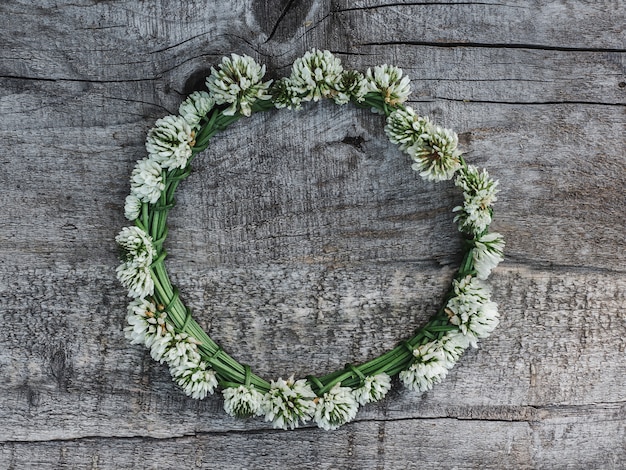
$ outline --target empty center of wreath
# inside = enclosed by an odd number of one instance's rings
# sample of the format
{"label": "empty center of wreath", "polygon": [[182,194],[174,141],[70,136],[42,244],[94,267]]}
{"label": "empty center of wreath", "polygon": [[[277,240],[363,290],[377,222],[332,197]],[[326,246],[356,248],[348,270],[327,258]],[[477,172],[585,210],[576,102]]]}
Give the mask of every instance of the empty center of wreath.
{"label": "empty center of wreath", "polygon": [[205,331],[228,352],[260,374],[272,376],[283,371],[300,375],[331,372],[349,362],[360,363],[384,353],[410,333],[404,329],[424,324],[438,309],[454,271],[459,264],[460,236],[453,226],[450,208],[459,202],[452,185],[423,182],[417,173],[405,171],[409,159],[388,142],[380,126],[381,117],[364,110],[342,108],[322,102],[303,113],[276,111],[254,115],[216,136],[209,149],[195,159],[192,173],[177,192],[177,204],[170,214],[170,232],[166,243],[170,276]]}

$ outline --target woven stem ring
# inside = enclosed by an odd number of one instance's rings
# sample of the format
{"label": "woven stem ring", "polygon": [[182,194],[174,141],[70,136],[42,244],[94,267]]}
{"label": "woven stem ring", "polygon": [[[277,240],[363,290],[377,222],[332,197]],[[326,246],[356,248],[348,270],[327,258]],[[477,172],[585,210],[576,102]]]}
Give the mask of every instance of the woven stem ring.
{"label": "woven stem ring", "polygon": [[[125,216],[135,224],[122,229],[116,239],[122,253],[122,262],[117,271],[118,278],[132,299],[128,308],[126,335],[132,343],[146,346],[155,360],[168,365],[174,381],[192,398],[202,399],[219,388],[223,395],[225,412],[234,417],[263,416],[277,428],[292,429],[312,419],[323,429],[332,430],[354,419],[360,406],[381,400],[391,388],[391,378],[397,375],[402,383],[411,390],[424,392],[443,379],[468,347],[477,345],[478,340],[489,336],[498,324],[498,312],[484,281],[503,258],[504,240],[500,234],[489,231],[498,184],[485,171],[467,163],[457,147],[458,139],[454,132],[436,125],[404,104],[410,93],[409,80],[399,68],[385,64],[368,69],[365,74],[352,70],[344,70],[340,61],[329,52],[313,49],[294,62],[290,76],[274,81],[263,81],[266,68],[247,56],[232,55],[224,58],[207,79],[207,91],[193,92],[180,106],[178,115],[170,115],[158,120],[148,134],[146,145],[148,157],[138,161],[131,175],[131,192],[125,203]],[[175,205],[174,195],[179,183],[189,175],[194,157],[207,148],[213,136],[238,120],[254,113],[280,108],[299,110],[305,102],[329,99],[340,105],[350,103],[383,115],[387,137],[412,159],[412,168],[428,181],[444,181],[453,179],[464,195],[462,204],[454,208],[455,222],[465,238],[463,260],[452,281],[442,307],[410,337],[391,350],[363,364],[347,364],[344,368],[323,376],[312,375],[296,380],[293,376],[268,381],[253,373],[248,365],[241,364],[209,337],[197,323],[170,281],[165,264],[168,213]]]}

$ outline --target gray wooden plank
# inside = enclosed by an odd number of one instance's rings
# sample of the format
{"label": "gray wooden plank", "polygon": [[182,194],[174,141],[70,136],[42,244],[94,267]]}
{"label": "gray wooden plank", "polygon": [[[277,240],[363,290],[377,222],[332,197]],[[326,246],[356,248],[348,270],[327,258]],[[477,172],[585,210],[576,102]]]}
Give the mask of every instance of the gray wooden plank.
{"label": "gray wooden plank", "polygon": [[442,46],[453,45],[478,44],[484,47],[498,47],[502,48],[521,47],[540,49],[609,49],[624,52],[624,29],[626,10],[621,2],[614,0],[604,0],[591,3],[582,1],[567,1],[563,0],[531,3],[526,1],[470,2],[447,1],[439,2],[427,2],[377,0],[337,1],[332,11],[337,13],[334,26],[350,31],[350,38],[341,41],[344,46],[346,42],[357,49],[362,44],[401,43],[424,43]]}
{"label": "gray wooden plank", "polygon": [[[14,270],[2,280],[2,322],[10,333],[2,339],[0,363],[4,380],[1,386],[2,440],[19,441],[79,438],[89,436],[181,436],[192,430],[211,433],[239,429],[266,429],[268,425],[259,420],[241,421],[225,417],[219,396],[200,402],[185,398],[170,380],[166,369],[151,360],[146,350],[127,344],[122,335],[124,295],[103,266],[86,269],[59,265],[46,272],[36,268]],[[615,406],[618,414],[626,399],[623,377],[626,373],[624,362],[616,359],[625,349],[626,321],[618,313],[626,296],[626,286],[622,274],[537,271],[504,266],[493,279],[494,299],[500,303],[502,326],[477,350],[469,351],[445,381],[423,396],[396,387],[382,404],[364,408],[357,419],[402,419],[449,416],[470,420],[480,416],[494,420],[543,420],[534,408],[559,407],[571,413],[581,406]],[[362,273],[346,273],[320,293],[302,272],[285,280],[283,269],[256,271],[253,284],[245,271],[188,272],[184,290],[199,318],[226,349],[270,377],[341,367],[345,362],[363,360],[402,339],[433,305],[427,291],[412,288],[415,283],[437,291],[436,282],[418,274],[409,282],[385,286],[384,277],[394,274],[391,267],[378,279],[380,293],[363,288]],[[379,299],[370,305],[349,304],[364,295]],[[300,312],[316,302],[316,316],[303,316]],[[101,303],[94,304],[93,285],[100,286]],[[287,284],[278,291],[272,290],[281,279]],[[249,291],[231,286],[254,286]],[[266,301],[275,308],[258,305]]]}
{"label": "gray wooden plank", "polygon": [[[300,114],[280,112],[250,118],[250,122],[240,122],[216,138],[210,150],[197,159],[196,170],[179,192],[180,205],[172,212],[171,256],[194,258],[199,249],[207,262],[242,263],[287,258],[299,263],[308,259],[344,261],[432,258],[445,265],[455,262],[456,235],[449,210],[459,202],[452,186],[425,184],[409,168],[409,160],[384,140],[379,117],[351,108],[344,111],[328,104]],[[507,235],[509,259],[529,263],[603,267],[622,271],[624,239],[620,221],[624,167],[624,116],[623,107],[578,104],[542,105],[471,103],[440,101],[415,104],[420,111],[459,131],[469,161],[485,166],[501,183],[495,228]],[[8,218],[0,234],[6,242],[2,253],[45,265],[61,253],[105,257],[112,251],[111,239],[124,223],[121,206],[128,190],[127,179],[135,160],[144,156],[143,140],[152,119],[141,120],[137,124],[91,125],[86,128],[58,127],[53,112],[46,124],[33,130],[31,138],[16,138],[16,129],[0,131],[11,143],[3,152],[0,194]],[[75,99],[55,112],[81,116],[92,115],[94,108]],[[288,125],[302,139],[275,138]],[[12,125],[24,120],[25,128],[33,128],[36,120],[22,112]],[[434,230],[442,233],[422,246],[425,234]],[[92,197],[84,197],[85,188],[94,188]],[[41,145],[29,144],[34,137]]]}
{"label": "gray wooden plank", "polygon": [[[626,457],[623,438],[624,424],[615,408],[584,408],[568,414],[555,410],[545,411],[546,419],[542,421],[503,421],[484,419],[460,420],[452,418],[418,419],[398,421],[368,421],[351,424],[333,433],[326,433],[317,429],[302,429],[293,433],[271,432],[236,432],[209,434],[191,432],[187,436],[165,439],[150,439],[139,436],[125,439],[103,439],[93,438],[35,443],[0,443],[0,462],[9,469],[36,468],[51,464],[58,468],[90,468],[115,469],[138,468],[219,468],[229,469],[270,468],[325,469],[348,468],[410,469],[425,468],[485,468],[556,469],[593,467],[603,461],[603,468],[618,470]],[[613,440],[615,435],[622,436],[621,442]],[[579,412],[587,419],[581,421]],[[612,446],[611,441],[622,445]]]}
{"label": "gray wooden plank", "polygon": [[[186,79],[202,64],[231,52],[244,52],[269,59],[275,67],[284,67],[311,45],[356,53],[368,53],[361,48],[366,44],[469,45],[490,48],[525,47],[538,50],[551,49],[624,52],[624,36],[625,10],[621,2],[614,0],[598,2],[566,1],[530,4],[526,2],[413,2],[403,5],[398,2],[340,2],[314,1],[281,3],[280,7],[240,0],[235,2],[217,1],[208,10],[202,1],[189,1],[182,5],[165,1],[153,5],[129,0],[120,2],[58,2],[51,8],[45,1],[37,5],[24,1],[6,2],[1,5],[0,41],[6,46],[0,52],[0,75],[60,80],[107,81],[150,81],[173,72]],[[54,40],[40,43],[41,31]],[[309,44],[302,44],[304,36]]]}
{"label": "gray wooden plank", "polygon": [[40,2],[36,4],[26,1],[2,2],[0,38],[4,46],[0,58],[0,75],[57,80],[76,80],[102,82],[137,81],[147,83],[169,70],[182,67],[194,57],[212,55],[200,47],[208,44],[228,50],[241,49],[241,39],[236,32],[247,29],[245,20],[249,2],[216,2],[213,8],[207,8],[203,1],[146,3],[131,1],[94,3],[80,0],[76,2]]}
{"label": "gray wooden plank", "polygon": [[356,54],[349,48],[337,48],[336,52],[345,62],[358,69],[365,69],[373,63],[393,62],[411,78],[412,100],[418,101],[450,100],[466,102],[475,101],[488,103],[537,104],[567,103],[621,105],[626,103],[624,88],[624,59],[626,52],[541,50],[529,48],[477,47],[471,45],[450,47],[398,43],[393,45],[360,46]]}

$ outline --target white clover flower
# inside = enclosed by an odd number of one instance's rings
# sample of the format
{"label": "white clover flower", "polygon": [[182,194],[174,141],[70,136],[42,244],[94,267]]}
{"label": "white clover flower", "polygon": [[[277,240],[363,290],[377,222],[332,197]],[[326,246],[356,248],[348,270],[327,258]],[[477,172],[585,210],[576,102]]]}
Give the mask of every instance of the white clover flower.
{"label": "white clover flower", "polygon": [[152,358],[156,361],[160,363],[166,362],[164,357],[168,351],[171,345],[174,336],[174,332],[166,330],[163,334],[156,335],[153,339],[152,343],[150,347],[150,353]]}
{"label": "white clover flower", "polygon": [[387,119],[386,125],[384,129],[386,134],[391,142],[398,145],[400,150],[404,150],[420,141],[431,127],[430,122],[427,117],[419,117],[412,108],[407,106],[405,109],[400,108],[392,112]]}
{"label": "white clover flower", "polygon": [[383,372],[373,376],[367,376],[364,381],[362,386],[354,390],[354,396],[360,405],[364,405],[368,403],[380,401],[388,392],[391,388],[391,379],[389,375]]}
{"label": "white clover flower", "polygon": [[293,64],[289,83],[291,87],[299,96],[302,101],[318,101],[322,98],[327,98],[331,97],[336,93],[335,89],[340,81],[343,70],[340,60],[327,50],[323,51],[313,49],[305,53],[303,57],[296,59]]}
{"label": "white clover flower", "polygon": [[122,252],[123,262],[116,270],[118,279],[124,287],[128,289],[130,297],[142,298],[153,294],[154,286],[150,271],[153,258],[156,254],[151,237],[138,227],[124,227],[116,237],[116,241],[120,247]]}
{"label": "white clover flower", "polygon": [[129,312],[127,319],[130,326],[126,328],[126,336],[132,340],[132,343],[139,343],[143,341],[144,345],[150,349],[150,353],[153,359],[161,363],[165,360],[164,355],[168,352],[175,334],[174,327],[166,321],[167,312],[156,313],[153,303],[138,302],[143,299],[138,299],[138,301],[131,303],[128,308]]}
{"label": "white clover flower", "polygon": [[460,159],[461,152],[457,150],[458,138],[455,132],[437,126],[430,125],[425,128],[424,132],[416,142],[407,148],[407,153],[412,157],[415,162],[412,167],[415,171],[419,171],[421,176],[425,179],[432,181],[440,181],[450,179],[461,166]]}
{"label": "white clover flower", "polygon": [[367,92],[377,92],[381,94],[385,102],[392,106],[397,106],[405,102],[410,94],[410,79],[406,76],[403,77],[403,71],[397,67],[384,64],[383,65],[374,67],[374,69],[368,69],[366,73],[367,87]]}
{"label": "white clover flower", "polygon": [[[451,324],[459,326],[464,325],[469,321],[470,316],[477,314],[483,304],[489,301],[489,292],[477,278],[468,275],[459,280],[453,280],[453,297],[446,303],[446,310]],[[461,332],[466,333],[462,327]]]}
{"label": "white clover flower", "polygon": [[289,78],[283,78],[275,82],[271,90],[274,106],[279,109],[284,108],[299,110],[301,109],[301,104],[302,100],[297,92],[294,88]]}
{"label": "white clover flower", "polygon": [[154,333],[154,326],[147,319],[154,317],[156,309],[153,303],[145,299],[135,299],[128,305],[128,313],[126,319],[129,326],[124,328],[125,335],[127,339],[131,340],[131,344],[140,344],[144,345],[149,342],[151,343],[151,337]]}
{"label": "white clover flower", "polygon": [[175,381],[183,390],[185,394],[195,399],[203,399],[209,394],[213,394],[218,384],[217,377],[215,371],[209,368],[206,362],[202,361],[197,364],[190,365],[187,369],[181,367],[170,369]]}
{"label": "white clover flower", "polygon": [[129,226],[122,229],[116,237],[116,241],[123,252],[124,260],[135,265],[150,265],[154,256],[156,256],[156,251],[152,243],[152,237],[139,227],[135,226]]}
{"label": "white clover flower", "polygon": [[445,378],[449,370],[454,366],[455,362],[451,361],[449,357],[439,341],[436,340],[420,346],[416,348],[413,352],[415,358],[413,363],[407,370],[400,372],[399,377],[406,387],[412,390],[422,392],[430,390],[434,384],[438,383]]}
{"label": "white clover flower", "polygon": [[479,206],[472,204],[464,204],[464,206],[458,206],[453,209],[453,211],[464,211],[456,215],[454,221],[459,223],[459,229],[460,231],[474,235],[479,235],[485,232],[488,228],[492,221],[492,212],[490,208],[484,209]]}
{"label": "white clover flower", "polygon": [[134,194],[131,194],[126,197],[125,202],[124,211],[125,209],[125,217],[129,220],[135,220],[139,215],[141,211],[142,204],[140,199]]}
{"label": "white clover flower", "polygon": [[215,101],[206,91],[194,91],[183,101],[179,107],[179,113],[181,116],[188,124],[191,128],[196,129],[200,127],[199,125],[201,121],[209,112],[214,107]]}
{"label": "white clover flower", "polygon": [[128,289],[128,296],[135,298],[144,298],[153,294],[154,292],[154,285],[149,267],[143,266],[135,266],[124,263],[117,268],[117,275],[118,279],[123,286]]}
{"label": "white clover flower", "polygon": [[147,158],[138,161],[131,175],[131,193],[143,202],[154,204],[158,201],[165,186],[163,181],[162,168],[160,164],[152,159]]}
{"label": "white clover flower", "polygon": [[316,395],[311,388],[305,379],[295,381],[292,375],[287,381],[280,378],[276,381],[271,381],[271,386],[269,391],[264,395],[263,404],[263,409],[265,413],[265,420],[272,422],[274,428],[293,429],[297,427],[300,421],[306,423],[311,417],[315,411],[315,401]]}
{"label": "white clover flower", "polygon": [[184,168],[192,154],[192,147],[195,141],[195,133],[187,122],[183,117],[170,115],[156,121],[155,126],[148,133],[146,143],[146,149],[149,155],[150,159],[160,164],[162,168]]}
{"label": "white clover flower", "polygon": [[178,333],[174,335],[170,344],[163,356],[163,360],[172,368],[182,367],[187,368],[191,365],[196,366],[201,360],[201,359],[197,346],[199,343],[195,338],[186,333]]}
{"label": "white clover flower", "polygon": [[127,322],[129,326],[125,327],[124,331],[126,338],[131,340],[131,344],[142,344],[150,348],[156,336],[159,336],[167,331],[165,322],[166,312],[157,314],[154,303],[144,298],[139,298],[130,302],[128,306]]}
{"label": "white clover flower", "polygon": [[256,390],[254,385],[245,386],[244,384],[237,387],[227,387],[222,391],[224,398],[224,409],[229,416],[242,418],[247,417],[259,416],[263,414],[262,406],[263,398],[263,394]]}
{"label": "white clover flower", "polygon": [[490,300],[488,289],[476,278],[467,275],[464,279],[453,281],[453,288],[454,296],[447,302],[445,311],[448,315],[450,323],[458,326],[460,331],[466,336],[473,347],[477,347],[477,340],[488,336],[495,329],[499,322],[498,317],[497,304]]}
{"label": "white clover flower", "polygon": [[320,428],[327,430],[333,430],[354,419],[358,411],[359,405],[353,394],[352,389],[348,387],[341,387],[341,383],[337,383],[318,400],[315,410],[314,420]]}
{"label": "white clover flower", "polygon": [[231,104],[222,114],[231,116],[238,112],[245,116],[250,116],[252,111],[251,106],[258,100],[266,100],[272,97],[267,93],[272,80],[262,83],[262,79],[265,74],[265,66],[260,65],[247,55],[241,56],[232,53],[230,58],[225,56],[219,65],[217,70],[212,68],[211,73],[206,82],[208,88],[216,104]]}
{"label": "white clover flower", "polygon": [[466,335],[457,330],[457,331],[452,330],[445,333],[443,337],[439,340],[442,349],[449,363],[455,363],[458,361],[470,344],[469,340]]}
{"label": "white clover flower", "polygon": [[358,102],[362,102],[367,92],[367,81],[364,76],[364,75],[357,71],[350,70],[343,72],[335,86],[336,94],[333,99],[336,104],[340,105],[347,104],[352,99]]}
{"label": "white clover flower", "polygon": [[503,254],[505,243],[502,235],[496,232],[487,233],[474,240],[474,247],[472,252],[474,269],[476,270],[476,277],[483,280],[488,278],[492,270],[504,259]]}
{"label": "white clover flower", "polygon": [[472,165],[468,165],[464,170],[460,172],[456,179],[455,184],[463,190],[464,201],[462,206],[455,207],[452,211],[459,212],[454,221],[459,223],[459,230],[463,232],[475,235],[479,235],[486,231],[492,220],[492,204],[497,200],[496,195],[498,182],[490,178],[486,170],[480,172],[478,168]]}
{"label": "white clover flower", "polygon": [[496,302],[489,301],[483,304],[481,309],[477,314],[470,317],[468,323],[465,325],[466,333],[472,347],[476,348],[478,340],[488,337],[495,329],[499,323],[499,315]]}

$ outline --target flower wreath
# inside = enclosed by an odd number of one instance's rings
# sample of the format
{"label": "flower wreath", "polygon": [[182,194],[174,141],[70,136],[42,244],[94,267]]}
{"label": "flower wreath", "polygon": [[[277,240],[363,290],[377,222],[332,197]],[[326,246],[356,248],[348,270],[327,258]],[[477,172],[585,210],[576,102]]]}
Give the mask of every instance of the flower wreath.
{"label": "flower wreath", "polygon": [[[314,49],[294,61],[290,77],[262,82],[266,68],[247,56],[224,57],[206,80],[208,91],[195,91],[180,105],[179,114],[160,118],[148,133],[146,145],[148,157],[138,161],[131,175],[131,192],[125,202],[125,216],[136,225],[123,228],[116,239],[123,253],[122,263],[117,269],[118,278],[133,299],[128,307],[126,334],[133,344],[145,344],[156,361],[167,363],[174,381],[191,397],[201,400],[221,386],[225,412],[234,417],[263,416],[277,428],[292,429],[312,419],[323,429],[332,430],[354,419],[360,405],[381,400],[391,388],[391,377],[397,375],[403,384],[413,391],[426,391],[444,378],[466,349],[489,335],[498,324],[497,305],[491,301],[488,289],[482,282],[503,258],[504,239],[500,234],[488,231],[492,218],[497,184],[486,172],[466,163],[457,147],[457,135],[416,114],[411,107],[403,105],[410,93],[409,80],[398,67],[387,65],[377,66],[363,74],[353,70],[344,70],[339,60],[329,52]],[[463,203],[454,209],[455,221],[466,240],[463,260],[452,282],[444,304],[434,316],[411,337],[383,355],[357,366],[351,365],[324,376],[310,376],[297,380],[292,377],[268,382],[231,357],[202,330],[180,298],[178,289],[171,284],[164,263],[168,213],[174,204],[174,193],[181,180],[188,176],[193,157],[205,149],[214,135],[242,117],[276,108],[301,109],[302,103],[328,98],[340,105],[350,102],[386,116],[385,132],[389,139],[413,159],[412,168],[429,181],[454,180],[463,193]]]}

